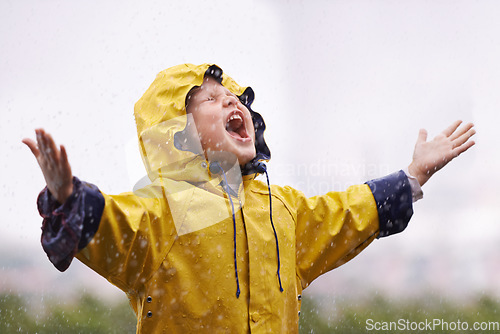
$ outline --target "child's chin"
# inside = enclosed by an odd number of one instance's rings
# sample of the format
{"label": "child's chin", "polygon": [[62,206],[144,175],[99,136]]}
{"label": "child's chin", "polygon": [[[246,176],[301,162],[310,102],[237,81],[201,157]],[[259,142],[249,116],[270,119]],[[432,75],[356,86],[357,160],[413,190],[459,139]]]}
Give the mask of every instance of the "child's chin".
{"label": "child's chin", "polygon": [[238,157],[238,161],[241,166],[242,166],[251,161],[255,156],[256,154],[254,149],[253,152],[249,152],[245,154],[239,154]]}

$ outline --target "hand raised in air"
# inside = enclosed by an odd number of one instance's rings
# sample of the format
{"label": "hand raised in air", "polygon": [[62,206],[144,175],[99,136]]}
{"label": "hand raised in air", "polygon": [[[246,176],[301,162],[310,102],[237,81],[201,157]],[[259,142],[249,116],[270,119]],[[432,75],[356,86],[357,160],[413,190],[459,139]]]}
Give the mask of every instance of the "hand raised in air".
{"label": "hand raised in air", "polygon": [[45,179],[49,191],[56,199],[59,203],[63,204],[73,191],[72,174],[65,148],[62,144],[58,150],[52,137],[42,129],[36,129],[36,142],[29,138],[25,138],[22,142],[28,146],[37,160]]}
{"label": "hand raised in air", "polygon": [[427,132],[424,128],[420,130],[413,156],[413,160],[408,169],[411,175],[415,176],[422,186],[433,174],[441,169],[452,160],[473,146],[475,142],[469,139],[476,133],[473,124],[469,123],[459,128],[463,121],[456,121],[438,135],[432,141],[427,141]]}

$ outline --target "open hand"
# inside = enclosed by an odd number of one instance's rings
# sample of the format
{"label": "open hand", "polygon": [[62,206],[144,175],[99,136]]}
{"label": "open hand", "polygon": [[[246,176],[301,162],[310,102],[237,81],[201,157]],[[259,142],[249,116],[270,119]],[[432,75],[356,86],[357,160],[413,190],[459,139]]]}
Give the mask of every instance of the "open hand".
{"label": "open hand", "polygon": [[471,122],[459,128],[462,121],[456,121],[431,141],[427,141],[427,132],[424,128],[420,130],[413,156],[413,160],[408,169],[411,175],[415,176],[421,185],[422,185],[436,172],[442,168],[448,163],[459,155],[467,150],[476,143],[469,139],[476,133]]}
{"label": "open hand", "polygon": [[55,143],[50,134],[46,133],[43,129],[35,129],[37,142],[26,137],[22,142],[28,146],[37,160],[46,181],[48,190],[56,199],[59,203],[63,204],[73,191],[72,174],[71,169],[64,146],[60,145],[60,150],[56,147]]}

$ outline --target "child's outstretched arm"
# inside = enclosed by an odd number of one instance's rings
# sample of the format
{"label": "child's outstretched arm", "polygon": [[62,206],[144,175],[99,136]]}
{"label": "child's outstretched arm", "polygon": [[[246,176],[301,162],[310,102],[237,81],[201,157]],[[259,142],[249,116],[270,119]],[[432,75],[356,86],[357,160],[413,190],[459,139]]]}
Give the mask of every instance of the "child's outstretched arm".
{"label": "child's outstretched arm", "polygon": [[98,229],[105,203],[104,198],[96,186],[83,182],[73,176],[64,146],[57,147],[51,135],[47,133],[42,129],[36,129],[36,141],[28,138],[23,139],[23,143],[27,145],[37,160],[46,181],[47,187],[40,192],[37,201],[38,211],[43,218],[41,243],[51,262],[61,271],[66,270],[74,257],[79,251],[88,245]]}
{"label": "child's outstretched arm", "polygon": [[50,192],[60,204],[63,204],[73,191],[72,172],[65,149],[63,145],[58,149],[51,135],[47,133],[42,129],[35,129],[37,142],[26,137],[22,142],[28,146],[37,160],[45,179],[48,188]]}
{"label": "child's outstretched arm", "polygon": [[427,141],[427,130],[421,129],[419,134],[413,155],[413,160],[408,168],[409,173],[416,178],[421,186],[426,183],[433,174],[441,169],[452,160],[473,146],[475,142],[469,139],[476,133],[471,122],[459,128],[462,121],[458,120],[453,123],[431,141]]}

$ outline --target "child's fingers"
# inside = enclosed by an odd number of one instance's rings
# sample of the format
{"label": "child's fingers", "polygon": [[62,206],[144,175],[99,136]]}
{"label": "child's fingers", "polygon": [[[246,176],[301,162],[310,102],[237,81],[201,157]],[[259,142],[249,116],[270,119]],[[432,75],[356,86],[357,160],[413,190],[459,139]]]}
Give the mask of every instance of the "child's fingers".
{"label": "child's fingers", "polygon": [[59,151],[55,144],[55,142],[52,137],[49,133],[46,133],[46,143],[47,141],[49,151],[53,158],[55,158],[56,161],[59,160]]}
{"label": "child's fingers", "polygon": [[32,153],[35,157],[36,158],[38,158],[40,151],[39,151],[36,143],[34,140],[27,138],[26,138],[22,140],[23,143],[29,147]]}
{"label": "child's fingers", "polygon": [[64,146],[62,145],[60,145],[60,153],[61,151],[60,158],[61,165],[66,171],[70,171],[71,169],[68,159],[66,150]]}
{"label": "child's fingers", "polygon": [[451,136],[459,126],[462,122],[461,120],[456,120],[458,121],[453,122],[449,127],[445,129],[442,133],[443,134],[447,137]]}
{"label": "child's fingers", "polygon": [[463,133],[460,137],[457,138],[453,141],[454,147],[458,147],[463,145],[465,143],[476,133],[474,129],[470,128],[467,132]]}
{"label": "child's fingers", "polygon": [[452,141],[460,137],[469,131],[474,125],[473,123],[469,123],[464,126],[460,128],[456,131],[449,137]]}
{"label": "child's fingers", "polygon": [[58,151],[53,140],[51,136],[42,129],[40,129],[40,138],[39,142],[40,150],[43,156],[48,163],[49,167],[52,167],[56,165],[58,160]]}
{"label": "child's fingers", "polygon": [[40,151],[40,155],[42,159],[39,160],[40,164],[45,168],[49,170],[53,169],[56,165],[53,154],[54,151],[50,148],[49,138],[47,137],[47,133],[42,129],[38,129],[37,136],[38,143],[38,147]]}
{"label": "child's fingers", "polygon": [[469,141],[465,143],[465,144],[458,147],[453,150],[454,157],[456,157],[466,151],[474,145],[475,145],[475,142],[473,141]]}
{"label": "child's fingers", "polygon": [[420,129],[419,132],[417,140],[417,143],[424,142],[426,142],[427,138],[427,131],[424,129]]}
{"label": "child's fingers", "polygon": [[37,129],[35,130],[39,153],[40,153],[38,157],[37,157],[40,167],[42,167],[42,171],[48,164],[48,160],[44,133],[43,129]]}
{"label": "child's fingers", "polygon": [[37,129],[36,132],[36,136],[39,150],[42,156],[45,157],[47,153],[46,146],[45,135],[43,131],[43,129]]}
{"label": "child's fingers", "polygon": [[67,153],[64,146],[62,145],[60,145],[61,159],[62,162],[68,162]]}

